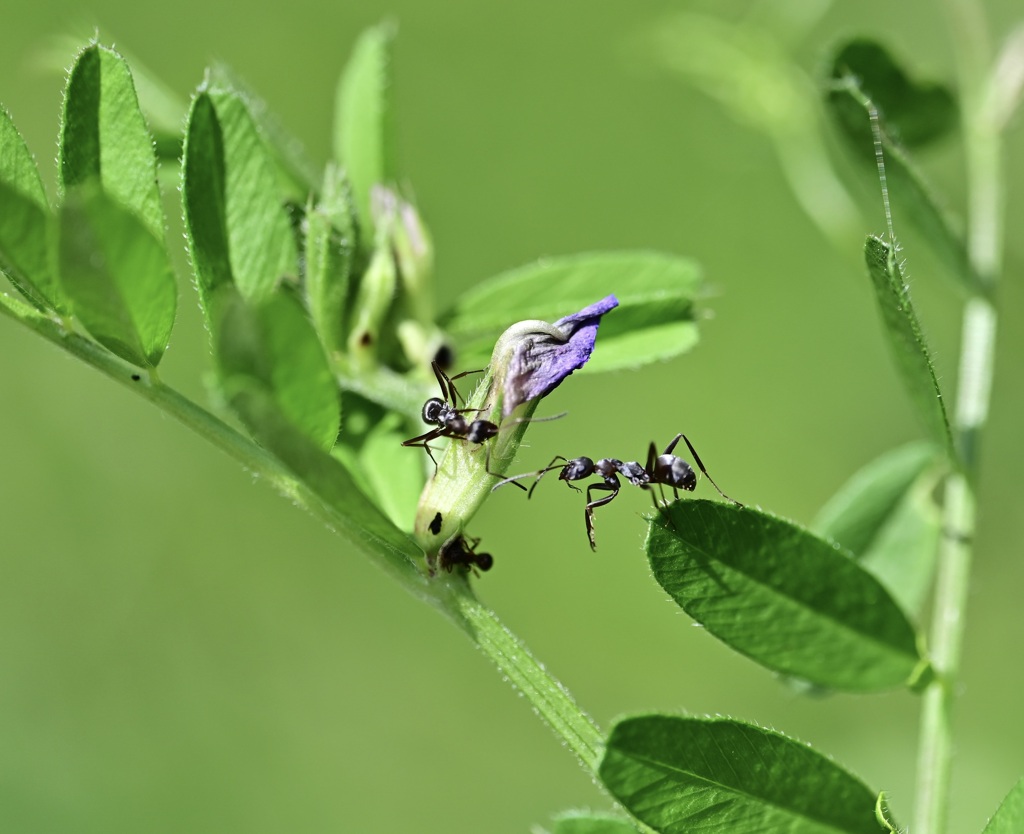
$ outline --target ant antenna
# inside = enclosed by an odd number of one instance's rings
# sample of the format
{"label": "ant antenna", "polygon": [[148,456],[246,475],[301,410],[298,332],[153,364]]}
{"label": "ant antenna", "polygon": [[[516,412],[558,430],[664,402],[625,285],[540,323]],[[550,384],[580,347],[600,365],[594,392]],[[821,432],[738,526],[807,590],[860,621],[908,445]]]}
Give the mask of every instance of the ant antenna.
{"label": "ant antenna", "polygon": [[696,450],[685,435],[681,435],[700,470],[708,479],[723,498],[741,508],[745,505],[733,499],[722,491],[708,473]]}
{"label": "ant antenna", "polygon": [[506,478],[493,486],[491,490],[492,492],[496,490],[500,487],[510,483],[525,489],[522,485],[518,483],[521,479],[532,477],[536,478],[528,491],[528,498],[531,498],[534,490],[544,475],[552,470],[563,468],[561,464],[556,464],[556,461],[568,462],[568,459],[560,455],[556,455],[548,466],[542,469]]}

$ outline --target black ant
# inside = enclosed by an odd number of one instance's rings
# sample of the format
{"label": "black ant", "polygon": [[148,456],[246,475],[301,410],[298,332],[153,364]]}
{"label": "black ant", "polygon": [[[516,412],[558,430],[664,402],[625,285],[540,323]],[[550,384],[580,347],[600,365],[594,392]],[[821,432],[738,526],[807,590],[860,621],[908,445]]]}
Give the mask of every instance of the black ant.
{"label": "black ant", "polygon": [[476,373],[482,373],[483,369],[462,372],[453,377],[448,377],[435,359],[431,365],[442,394],[442,398],[432,397],[424,403],[421,414],[423,422],[436,427],[421,435],[402,442],[403,446],[424,448],[437,469],[438,465],[429,442],[443,437],[463,439],[473,443],[481,444],[498,433],[499,427],[491,421],[483,420],[468,421],[464,415],[471,413],[478,413],[484,409],[458,408],[458,400],[463,399],[454,386],[454,380]]}
{"label": "black ant", "polygon": [[[483,369],[463,372],[453,377],[448,377],[436,360],[430,363],[442,393],[442,398],[434,397],[425,401],[421,414],[423,421],[436,427],[421,435],[402,442],[403,446],[424,448],[437,470],[438,465],[429,442],[441,438],[451,438],[481,445],[498,434],[502,427],[491,421],[482,419],[468,420],[466,414],[481,412],[486,409],[458,408],[458,399],[463,399],[454,386],[454,381],[470,374],[482,373]],[[488,474],[500,477],[499,473],[491,472],[489,468],[490,452],[488,448],[485,467]],[[551,417],[533,419],[533,422],[556,419],[562,414]],[[511,427],[525,421],[520,420],[505,425]],[[526,490],[523,485],[516,483],[521,489]]]}
{"label": "black ant", "polygon": [[[528,491],[529,498],[543,476],[550,471],[560,468],[559,479],[578,492],[583,491],[572,483],[597,474],[603,481],[587,485],[586,492],[585,522],[591,549],[596,550],[593,515],[594,510],[611,502],[619,493],[621,486],[620,475],[632,485],[651,491],[655,508],[661,512],[668,503],[664,493],[664,486],[672,487],[675,498],[679,498],[679,489],[693,491],[698,480],[692,468],[684,459],[672,454],[679,440],[684,440],[700,470],[722,496],[739,507],[743,505],[725,494],[710,476],[690,441],[680,432],[659,456],[654,441],[649,447],[646,467],[634,461],[628,462],[608,458],[595,461],[587,457],[569,459],[557,455],[547,467],[536,472],[505,479],[496,485],[494,489],[508,483],[518,483],[518,479],[535,475],[535,480]],[[609,495],[595,499],[591,496],[594,491],[608,491]],[[654,494],[653,485],[658,485],[661,501]]]}
{"label": "black ant", "polygon": [[440,549],[437,556],[437,565],[450,574],[456,565],[462,565],[476,573],[476,568],[486,573],[493,565],[493,557],[490,553],[476,552],[480,539],[471,537],[468,540],[460,533],[445,542]]}

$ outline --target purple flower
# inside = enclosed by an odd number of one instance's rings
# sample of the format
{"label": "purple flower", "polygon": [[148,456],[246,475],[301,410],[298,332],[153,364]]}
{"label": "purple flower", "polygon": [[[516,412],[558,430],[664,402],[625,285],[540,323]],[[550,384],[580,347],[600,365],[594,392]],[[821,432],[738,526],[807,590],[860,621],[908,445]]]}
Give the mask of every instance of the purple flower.
{"label": "purple flower", "polygon": [[593,350],[601,317],[619,304],[615,295],[610,295],[576,313],[564,317],[545,328],[523,334],[514,349],[505,379],[502,413],[505,418],[518,406],[525,402],[545,396],[557,387],[563,379],[587,362]]}

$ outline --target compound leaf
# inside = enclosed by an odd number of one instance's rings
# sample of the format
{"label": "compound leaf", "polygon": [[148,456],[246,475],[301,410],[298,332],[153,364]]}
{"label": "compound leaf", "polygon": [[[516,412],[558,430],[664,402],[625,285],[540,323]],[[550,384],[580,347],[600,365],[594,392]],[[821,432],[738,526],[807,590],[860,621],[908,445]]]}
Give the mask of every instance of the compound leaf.
{"label": "compound leaf", "polygon": [[916,633],[904,613],[878,580],[830,543],[789,522],[757,510],[703,500],[678,501],[652,519],[646,545],[655,579],[689,615],[720,640],[767,668],[833,689],[859,693],[915,684],[926,665],[918,653]]}
{"label": "compound leaf", "polygon": [[879,834],[875,814],[875,793],[837,764],[803,744],[772,731],[734,720],[648,715],[621,720],[612,730],[598,775],[610,791],[635,817],[662,834],[694,832],[745,834],[784,831],[788,834]]}
{"label": "compound leaf", "polygon": [[660,253],[640,252],[593,253],[549,259],[501,274],[478,285],[463,295],[441,321],[459,346],[460,362],[467,365],[486,363],[496,339],[510,322],[531,319],[554,321],[568,310],[579,310],[612,293],[619,299],[619,307],[603,319],[596,349],[584,372],[630,368],[676,356],[695,346],[698,337],[694,302],[701,284],[699,267],[690,260]]}

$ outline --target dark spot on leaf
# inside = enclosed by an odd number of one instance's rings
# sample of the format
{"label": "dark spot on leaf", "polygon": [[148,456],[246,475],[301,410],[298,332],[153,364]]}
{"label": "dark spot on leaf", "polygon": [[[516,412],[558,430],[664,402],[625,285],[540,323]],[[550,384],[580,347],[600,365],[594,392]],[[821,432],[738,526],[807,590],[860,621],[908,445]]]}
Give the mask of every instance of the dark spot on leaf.
{"label": "dark spot on leaf", "polygon": [[136,382],[141,380],[141,376],[138,374],[133,373],[131,376],[131,379]]}
{"label": "dark spot on leaf", "polygon": [[435,516],[429,524],[429,530],[435,535],[439,534],[443,523],[442,514],[438,511]]}
{"label": "dark spot on leaf", "polygon": [[368,332],[364,331],[360,337],[360,344],[365,347],[367,347],[371,345],[373,341],[372,335]]}

